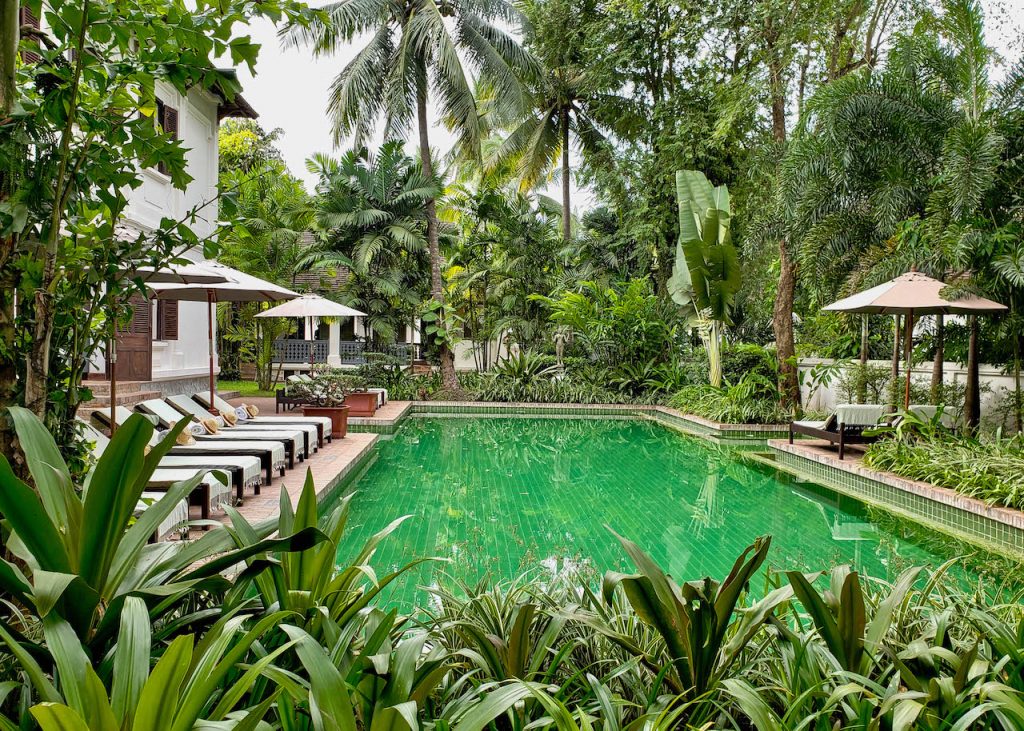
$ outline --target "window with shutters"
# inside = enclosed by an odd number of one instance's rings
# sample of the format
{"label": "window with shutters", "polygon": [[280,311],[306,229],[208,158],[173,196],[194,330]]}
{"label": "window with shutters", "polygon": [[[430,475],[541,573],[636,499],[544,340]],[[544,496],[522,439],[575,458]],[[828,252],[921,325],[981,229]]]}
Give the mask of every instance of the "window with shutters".
{"label": "window with shutters", "polygon": [[[19,10],[19,24],[23,29],[26,27],[39,31],[41,27],[39,18],[29,9],[22,6]],[[25,63],[35,63],[40,60],[40,56],[36,53],[29,51],[23,51],[21,60]],[[21,36],[23,41],[28,41],[33,44],[38,44],[38,39],[33,37],[22,29]]]}
{"label": "window with shutters", "polygon": [[178,318],[179,302],[170,300],[158,300],[157,305],[157,327],[156,331],[157,339],[163,341],[178,339]]}
{"label": "window with shutters", "polygon": [[122,321],[118,322],[116,329],[118,335],[138,335],[142,334],[149,335],[151,327],[151,305],[150,301],[137,295],[133,295],[130,299],[130,303],[132,307],[131,319],[126,322]]}
{"label": "window with shutters", "polygon": [[[164,133],[170,135],[173,139],[178,139],[178,110],[168,105],[162,100],[158,98],[156,101],[157,109],[157,122]],[[165,175],[169,175],[169,171],[165,163],[158,163],[158,171]]]}

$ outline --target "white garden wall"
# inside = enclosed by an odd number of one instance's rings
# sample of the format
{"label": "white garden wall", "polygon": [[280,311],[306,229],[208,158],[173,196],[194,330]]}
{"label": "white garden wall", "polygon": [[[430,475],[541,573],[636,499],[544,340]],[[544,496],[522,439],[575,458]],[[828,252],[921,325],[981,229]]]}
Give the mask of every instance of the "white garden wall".
{"label": "white garden wall", "polygon": [[[1000,403],[1013,396],[1014,383],[1012,376],[1005,373],[998,367],[982,364],[979,373],[982,390],[982,421],[996,427],[997,411]],[[828,385],[823,385],[811,394],[809,372],[818,364],[828,364],[836,362],[828,359],[805,358],[800,360],[799,367],[801,375],[801,397],[805,409],[816,411],[831,411],[835,405],[846,399],[839,393],[838,378]],[[958,363],[947,361],[944,365],[944,383],[966,383],[966,368]],[[930,385],[932,374],[932,362],[918,364],[912,371],[912,378],[915,384]],[[869,364],[887,369],[891,369],[891,362],[887,360],[871,360]],[[906,377],[901,362],[901,379]]]}

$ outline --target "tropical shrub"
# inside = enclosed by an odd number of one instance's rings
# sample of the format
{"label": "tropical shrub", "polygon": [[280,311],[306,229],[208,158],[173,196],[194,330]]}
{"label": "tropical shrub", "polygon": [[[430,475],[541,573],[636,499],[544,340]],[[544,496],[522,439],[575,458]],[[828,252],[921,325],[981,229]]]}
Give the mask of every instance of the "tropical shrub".
{"label": "tropical shrub", "polygon": [[722,423],[780,424],[790,421],[790,414],[779,405],[779,392],[774,378],[767,378],[755,372],[742,377],[735,385],[727,384],[720,389],[707,385],[683,387],[670,399],[669,404],[682,411]]}
{"label": "tropical shrub", "polygon": [[761,346],[745,343],[729,343],[722,351],[723,378],[728,382],[735,383],[748,374],[755,374],[768,379],[775,378],[777,370],[777,363],[773,352]]}
{"label": "tropical shrub", "polygon": [[892,390],[891,386],[892,376],[891,368],[875,364],[858,362],[849,364],[843,369],[836,380],[836,388],[843,403],[855,403],[878,404],[888,403]]}
{"label": "tropical shrub", "polygon": [[905,430],[870,446],[865,455],[865,463],[872,467],[905,477],[952,489],[964,495],[982,500],[988,503],[1023,510],[1024,505],[1024,441],[1020,435],[1010,438],[998,436],[977,438],[953,434],[943,430],[933,430],[927,433]]}
{"label": "tropical shrub", "polygon": [[566,291],[551,297],[536,295],[532,297],[548,306],[550,323],[572,332],[572,353],[583,355],[592,361],[608,364],[670,359],[675,349],[678,317],[673,308],[656,295],[647,279],[635,279],[605,287],[594,281],[582,281],[576,290]]}
{"label": "tropical shrub", "polygon": [[725,185],[713,186],[701,171],[680,169],[676,174],[676,194],[678,202],[680,235],[677,241],[675,262],[667,288],[672,299],[683,308],[687,320],[698,327],[708,356],[710,386],[721,387],[723,374],[721,351],[725,326],[732,323],[732,311],[741,283],[741,274],[738,252],[732,243],[730,230],[731,212],[729,191]]}

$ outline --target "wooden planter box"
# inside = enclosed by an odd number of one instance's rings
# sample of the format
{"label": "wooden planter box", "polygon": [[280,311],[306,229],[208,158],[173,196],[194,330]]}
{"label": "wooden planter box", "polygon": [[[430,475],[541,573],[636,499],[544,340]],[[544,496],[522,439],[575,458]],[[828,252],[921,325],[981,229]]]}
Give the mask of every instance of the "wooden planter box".
{"label": "wooden planter box", "polygon": [[346,406],[350,408],[350,415],[356,417],[371,417],[375,415],[378,397],[376,392],[352,392],[347,394],[344,402]]}
{"label": "wooden planter box", "polygon": [[307,405],[302,407],[303,416],[311,416],[330,417],[332,424],[332,439],[344,438],[347,433],[347,423],[350,412],[350,407],[346,405],[338,406],[311,406]]}

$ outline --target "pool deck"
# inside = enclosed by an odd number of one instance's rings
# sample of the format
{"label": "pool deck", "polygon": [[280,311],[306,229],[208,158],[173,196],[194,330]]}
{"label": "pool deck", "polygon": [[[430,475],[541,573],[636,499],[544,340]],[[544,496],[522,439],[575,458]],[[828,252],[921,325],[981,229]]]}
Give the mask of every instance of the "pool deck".
{"label": "pool deck", "polygon": [[[357,433],[349,432],[345,437],[326,444],[313,455],[286,472],[285,477],[275,477],[273,485],[263,486],[259,495],[248,492],[238,510],[241,515],[251,522],[258,522],[278,516],[281,492],[285,489],[294,507],[298,502],[306,477],[307,469],[311,471],[318,498],[322,498],[334,490],[337,486],[363,459],[372,449],[379,436],[371,433]],[[257,405],[262,413],[273,415],[274,399],[247,398],[230,400],[234,406],[243,402]],[[227,516],[221,513],[218,518],[223,522],[228,522]]]}

